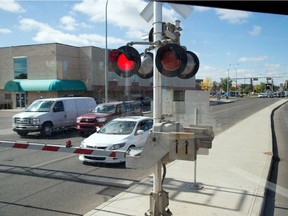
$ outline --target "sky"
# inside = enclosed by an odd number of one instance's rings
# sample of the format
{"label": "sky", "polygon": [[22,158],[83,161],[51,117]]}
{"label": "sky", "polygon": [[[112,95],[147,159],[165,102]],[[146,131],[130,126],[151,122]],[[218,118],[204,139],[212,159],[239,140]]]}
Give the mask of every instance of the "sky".
{"label": "sky", "polygon": [[[200,66],[195,79],[202,79],[207,77],[213,81],[220,82],[220,79],[229,77],[233,80],[237,80],[237,84],[249,83],[251,78],[258,77],[258,81],[254,81],[254,84],[267,81],[266,77],[271,77],[276,86],[288,80],[288,63],[287,59],[288,37],[288,16],[271,14],[192,6],[184,7],[192,11],[184,18],[174,10],[169,3],[163,3],[162,8],[162,21],[173,23],[179,19],[182,30],[180,39],[181,45],[198,55]],[[79,47],[86,46],[106,47],[106,29],[107,31],[107,48],[115,49],[132,41],[144,42],[143,36],[148,34],[153,25],[152,20],[148,23],[140,14],[149,2],[142,0],[48,0],[44,1],[36,0],[0,0],[0,47],[5,47],[49,43],[55,42]],[[141,53],[147,45],[138,45],[134,47]]]}

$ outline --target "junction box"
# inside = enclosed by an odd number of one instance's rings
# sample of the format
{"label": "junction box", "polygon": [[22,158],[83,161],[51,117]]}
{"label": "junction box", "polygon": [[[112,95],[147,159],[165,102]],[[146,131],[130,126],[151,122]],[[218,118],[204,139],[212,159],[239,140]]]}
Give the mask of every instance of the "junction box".
{"label": "junction box", "polygon": [[153,166],[160,161],[165,164],[170,162],[174,160],[184,160],[195,161],[197,158],[197,154],[201,149],[208,150],[212,147],[212,143],[214,136],[212,126],[200,125],[191,125],[188,127],[184,127],[178,122],[169,121],[165,122],[162,122],[154,125],[153,130],[151,130],[145,145],[143,149],[132,149],[128,155],[126,155],[126,168],[142,169],[146,169]]}

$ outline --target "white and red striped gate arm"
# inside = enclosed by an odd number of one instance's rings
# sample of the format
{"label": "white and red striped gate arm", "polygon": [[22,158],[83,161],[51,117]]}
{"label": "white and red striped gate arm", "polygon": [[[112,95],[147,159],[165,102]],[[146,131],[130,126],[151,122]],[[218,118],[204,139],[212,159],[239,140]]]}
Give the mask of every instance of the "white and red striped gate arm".
{"label": "white and red striped gate arm", "polygon": [[27,142],[27,143],[14,142],[10,141],[0,141],[0,147],[13,148],[21,149],[34,150],[45,151],[56,152],[60,152],[76,154],[93,155],[109,157],[117,158],[121,159],[125,159],[126,152],[122,151],[111,151],[95,149],[88,148],[74,147],[72,146],[70,141],[67,141],[65,146],[63,145],[62,145],[40,144]]}

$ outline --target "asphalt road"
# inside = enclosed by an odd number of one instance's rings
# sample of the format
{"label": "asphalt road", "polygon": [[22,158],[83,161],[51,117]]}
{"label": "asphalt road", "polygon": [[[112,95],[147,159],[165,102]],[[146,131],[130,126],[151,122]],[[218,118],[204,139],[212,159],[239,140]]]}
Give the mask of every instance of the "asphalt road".
{"label": "asphalt road", "polygon": [[[122,165],[117,166],[113,165],[108,166],[100,165],[86,166],[81,163],[76,155],[61,153],[55,153],[24,150],[8,149],[0,148],[0,215],[7,216],[11,215],[48,216],[82,215],[99,205],[110,199],[132,185],[135,182],[140,181],[153,172],[150,170],[137,170],[127,169]],[[241,120],[266,107],[278,100],[273,98],[253,99],[241,99],[231,103],[227,103],[210,107],[211,111],[211,121],[215,134],[220,133]],[[72,130],[57,134],[49,139],[45,139],[37,134],[32,134],[24,138],[20,138],[16,133],[11,130],[11,117],[14,112],[4,111],[0,111],[0,140],[11,141],[21,140],[36,143],[59,144],[64,144],[67,139],[71,140],[73,145],[79,146],[82,139],[76,132]]]}

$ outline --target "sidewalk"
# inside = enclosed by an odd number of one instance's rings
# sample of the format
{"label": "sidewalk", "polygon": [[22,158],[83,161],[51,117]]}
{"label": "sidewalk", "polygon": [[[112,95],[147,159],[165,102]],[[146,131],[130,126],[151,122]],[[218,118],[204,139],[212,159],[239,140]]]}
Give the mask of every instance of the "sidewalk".
{"label": "sidewalk", "polygon": [[[178,160],[168,164],[166,177],[163,185],[163,189],[169,192],[169,208],[174,216],[189,216],[194,215],[209,216],[213,215],[226,216],[261,215],[261,211],[264,200],[264,196],[267,176],[268,176],[272,157],[272,141],[270,119],[271,112],[281,104],[285,103],[288,99],[281,99],[272,105],[262,110],[247,118],[220,134],[214,138],[212,148],[207,156],[202,155],[198,155],[197,166],[197,183],[201,184],[203,188],[199,190],[195,190],[191,189],[194,181],[194,162],[190,161],[182,161]],[[143,216],[148,209],[150,200],[149,195],[153,187],[153,175],[136,184],[124,192],[90,211],[84,216]]]}
{"label": "sidewalk", "polygon": [[[178,216],[188,216],[195,215],[208,216],[215,215],[219,216],[244,215],[261,215],[261,211],[264,200],[265,186],[270,167],[272,151],[272,141],[270,121],[271,112],[277,107],[288,100],[283,99],[247,118],[215,137],[208,156],[198,155],[197,164],[197,176],[196,183],[202,184],[203,188],[198,190],[193,190],[194,176],[194,162],[190,161],[174,161],[167,165],[167,174],[163,185],[163,189],[169,192],[169,208],[173,215]],[[152,190],[153,186],[153,174],[140,183],[133,186],[112,199],[90,211],[84,216],[110,216],[114,215],[137,216],[144,215],[149,208],[149,194]]]}

